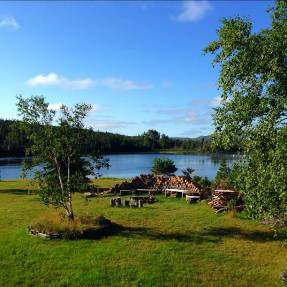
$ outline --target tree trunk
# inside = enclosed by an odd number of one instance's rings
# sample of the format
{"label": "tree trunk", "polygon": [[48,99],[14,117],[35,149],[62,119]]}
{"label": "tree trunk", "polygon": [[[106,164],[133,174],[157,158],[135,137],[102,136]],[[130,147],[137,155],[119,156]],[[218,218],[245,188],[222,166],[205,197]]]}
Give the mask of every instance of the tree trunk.
{"label": "tree trunk", "polygon": [[72,207],[72,196],[70,190],[70,158],[68,155],[68,168],[67,181],[68,197],[68,205],[67,203],[68,209],[68,217],[70,220],[74,220],[74,215]]}
{"label": "tree trunk", "polygon": [[67,217],[68,215],[69,220],[74,220],[74,215],[72,207],[72,199],[71,192],[69,192],[68,195],[67,211]]}

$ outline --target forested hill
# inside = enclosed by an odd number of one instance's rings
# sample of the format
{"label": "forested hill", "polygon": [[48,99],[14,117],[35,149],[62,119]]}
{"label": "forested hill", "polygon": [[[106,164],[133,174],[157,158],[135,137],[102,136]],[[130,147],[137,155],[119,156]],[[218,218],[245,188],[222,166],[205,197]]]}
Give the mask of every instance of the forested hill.
{"label": "forested hill", "polygon": [[[194,139],[180,138],[171,138],[154,130],[150,130],[138,136],[128,136],[106,132],[94,131],[90,129],[85,129],[86,136],[86,140],[83,146],[83,154],[89,154],[95,151],[100,151],[107,154],[109,153],[150,152],[164,150],[180,150],[188,152],[211,152],[210,140],[209,137],[202,137]],[[24,156],[24,150],[29,144],[25,133],[21,130],[19,121],[5,120],[0,120],[0,157],[17,156]]]}

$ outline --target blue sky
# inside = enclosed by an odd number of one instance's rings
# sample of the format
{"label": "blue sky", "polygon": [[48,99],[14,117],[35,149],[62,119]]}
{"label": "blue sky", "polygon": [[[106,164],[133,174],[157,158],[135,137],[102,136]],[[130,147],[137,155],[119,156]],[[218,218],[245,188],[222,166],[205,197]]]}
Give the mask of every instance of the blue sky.
{"label": "blue sky", "polygon": [[216,39],[216,33],[222,17],[246,16],[254,22],[254,31],[270,26],[270,17],[265,11],[274,1],[151,1],[69,2],[45,2],[0,2],[0,64],[0,95],[1,99],[0,118],[17,118],[16,95],[22,94],[25,98],[34,95],[43,95],[55,110],[62,103],[70,106],[76,103],[85,102],[93,105],[93,109],[87,120],[87,125],[97,130],[107,131],[130,135],[137,135],[151,128],[171,136],[193,137],[210,134],[213,130],[211,115],[220,95],[216,85],[220,69],[211,67],[212,56],[203,56],[202,49],[211,41]]}

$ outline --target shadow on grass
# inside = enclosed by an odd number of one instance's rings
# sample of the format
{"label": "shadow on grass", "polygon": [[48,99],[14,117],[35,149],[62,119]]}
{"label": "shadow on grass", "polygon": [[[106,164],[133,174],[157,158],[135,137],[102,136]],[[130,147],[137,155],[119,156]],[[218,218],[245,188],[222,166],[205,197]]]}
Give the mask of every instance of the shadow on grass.
{"label": "shadow on grass", "polygon": [[169,241],[174,240],[178,242],[193,243],[197,244],[212,243],[221,243],[223,237],[227,237],[232,238],[241,239],[259,242],[277,241],[280,240],[274,237],[272,232],[258,231],[248,231],[235,227],[219,227],[209,228],[200,232],[188,232],[184,233],[176,232],[161,232],[157,230],[151,228],[145,227],[129,227],[113,224],[108,229],[104,229],[102,232],[94,234],[93,233],[87,234],[89,236],[85,236],[85,239],[92,239],[90,240],[98,239],[102,237],[113,236],[117,236],[129,238],[142,239],[140,238],[161,241]]}
{"label": "shadow on grass", "polygon": [[272,231],[261,231],[243,230],[237,227],[213,227],[205,230],[202,234],[206,234],[206,236],[213,236],[221,238],[224,237],[228,237],[233,238],[242,239],[259,242],[276,241],[280,239],[274,237],[274,235]]}
{"label": "shadow on grass", "polygon": [[0,188],[0,194],[6,194],[21,195],[31,195],[36,193],[36,192],[32,190],[22,189],[17,189],[1,190]]}
{"label": "shadow on grass", "polygon": [[201,235],[200,233],[196,232],[181,233],[177,232],[171,233],[166,233],[155,230],[150,228],[144,227],[127,227],[116,224],[112,224],[109,228],[105,229],[100,232],[92,233],[94,232],[87,233],[83,239],[91,239],[89,240],[99,239],[103,237],[112,236],[117,236],[129,238],[141,239],[147,239],[159,241],[167,241],[174,240],[180,242],[187,242],[191,243],[202,244],[208,242],[215,243],[219,243],[220,239],[215,238],[211,236],[205,235]]}

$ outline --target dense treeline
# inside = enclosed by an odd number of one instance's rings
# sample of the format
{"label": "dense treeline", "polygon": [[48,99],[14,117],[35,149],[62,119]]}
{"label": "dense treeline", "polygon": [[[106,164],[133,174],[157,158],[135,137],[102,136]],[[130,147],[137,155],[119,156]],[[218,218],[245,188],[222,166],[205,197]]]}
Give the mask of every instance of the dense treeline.
{"label": "dense treeline", "polygon": [[[95,151],[100,151],[105,154],[112,153],[147,152],[157,151],[171,149],[176,150],[180,150],[188,152],[212,152],[209,137],[202,137],[194,139],[171,138],[164,134],[161,134],[155,130],[150,130],[138,136],[128,136],[106,132],[93,131],[91,128],[84,131],[86,132],[85,143],[83,146],[83,154],[89,154]],[[0,120],[0,157],[17,156],[24,156],[25,152],[25,148],[29,146],[29,143],[19,121],[11,120]]]}

